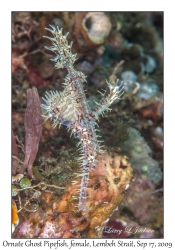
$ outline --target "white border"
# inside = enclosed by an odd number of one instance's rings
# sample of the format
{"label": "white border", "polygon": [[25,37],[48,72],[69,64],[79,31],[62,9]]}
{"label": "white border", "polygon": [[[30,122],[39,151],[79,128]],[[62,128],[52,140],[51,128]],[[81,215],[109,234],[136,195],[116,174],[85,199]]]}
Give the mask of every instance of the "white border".
{"label": "white border", "polygon": [[[163,3],[163,1],[156,1],[150,0],[142,1],[138,4],[139,1],[100,1],[98,2],[93,0],[84,1],[80,0],[52,1],[53,0],[45,1],[20,1],[6,0],[0,3],[1,14],[0,17],[1,34],[0,39],[0,79],[0,84],[1,88],[0,95],[1,120],[0,139],[1,140],[0,147],[1,162],[0,167],[1,171],[0,186],[0,210],[0,231],[1,247],[3,239],[4,240],[12,241],[11,238],[9,225],[11,225],[11,206],[10,202],[11,186],[9,186],[11,170],[11,11],[52,11],[57,9],[59,11],[93,11],[97,10],[102,11],[164,11],[164,56],[165,54],[164,69],[165,80],[164,84],[165,110],[164,120],[165,130],[165,136],[164,140],[165,144],[164,159],[165,181],[164,183],[165,187],[164,200],[165,216],[164,220],[165,226],[164,240],[157,240],[160,241],[170,241],[175,243],[174,223],[175,223],[174,195],[175,159],[175,138],[174,134],[175,122],[175,67],[175,30],[174,32],[175,21],[174,6],[173,1],[168,0]],[[27,249],[27,247],[23,247],[23,249]]]}

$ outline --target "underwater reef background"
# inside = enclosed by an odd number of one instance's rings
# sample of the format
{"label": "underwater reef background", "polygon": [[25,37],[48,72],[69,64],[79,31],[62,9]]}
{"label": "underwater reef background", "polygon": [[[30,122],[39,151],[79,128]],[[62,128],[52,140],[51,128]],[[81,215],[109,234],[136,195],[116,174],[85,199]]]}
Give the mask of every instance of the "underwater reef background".
{"label": "underwater reef background", "polygon": [[[12,191],[13,203],[12,210],[13,238],[93,238],[97,237],[110,238],[163,238],[163,232],[163,12],[12,12],[12,129],[13,135],[12,142],[12,153],[16,158],[12,158],[12,168],[13,180]],[[102,160],[91,174],[91,179],[89,191],[91,198],[87,201],[91,210],[83,216],[74,210],[74,202],[69,194],[73,191],[76,184],[74,174],[78,171],[76,147],[78,140],[70,136],[65,127],[53,129],[50,120],[43,123],[42,132],[37,142],[39,145],[38,150],[32,169],[34,179],[29,178],[25,171],[23,177],[20,173],[25,157],[26,140],[25,135],[26,120],[24,119],[27,105],[27,94],[31,88],[36,87],[41,102],[46,91],[55,90],[61,91],[63,82],[67,74],[66,69],[54,69],[54,63],[49,59],[53,56],[43,47],[50,45],[48,40],[42,37],[49,34],[45,29],[50,23],[63,29],[63,34],[69,31],[68,42],[73,41],[72,52],[77,54],[78,59],[75,63],[75,68],[87,76],[85,87],[89,104],[93,109],[94,101],[100,101],[100,95],[97,91],[106,88],[106,81],[112,76],[118,62],[125,61],[116,72],[117,78],[124,81],[124,95],[111,106],[111,111],[106,113],[98,122],[101,138],[107,152]],[[120,179],[115,178],[115,172],[120,170]],[[123,187],[123,192],[118,197],[118,191]],[[106,171],[110,177],[105,180]],[[135,227],[141,229],[135,233]],[[126,232],[126,227],[133,229]],[[129,189],[124,188],[130,183]],[[117,230],[123,231],[120,235]],[[33,93],[37,94],[34,88]]]}

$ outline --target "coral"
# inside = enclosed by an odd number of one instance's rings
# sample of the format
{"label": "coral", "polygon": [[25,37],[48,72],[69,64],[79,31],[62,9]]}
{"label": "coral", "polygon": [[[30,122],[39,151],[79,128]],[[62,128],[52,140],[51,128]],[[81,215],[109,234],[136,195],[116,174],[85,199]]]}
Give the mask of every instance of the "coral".
{"label": "coral", "polygon": [[135,73],[131,71],[124,71],[121,75],[122,79],[127,82],[134,81],[136,81],[137,77]]}
{"label": "coral", "polygon": [[62,68],[67,68],[68,74],[65,80],[63,92],[51,91],[50,93],[46,92],[46,96],[43,99],[46,103],[41,105],[43,109],[43,116],[45,120],[50,118],[53,123],[53,127],[63,124],[81,141],[77,144],[80,145],[80,155],[79,159],[82,179],[80,187],[79,206],[79,210],[83,210],[85,211],[89,208],[84,205],[86,198],[89,173],[96,165],[98,154],[102,153],[100,142],[97,138],[96,130],[96,120],[98,120],[100,115],[104,113],[112,103],[122,95],[123,91],[123,85],[118,79],[115,83],[107,82],[109,93],[105,92],[101,93],[102,97],[101,101],[96,104],[96,108],[92,111],[87,101],[83,87],[83,82],[85,82],[85,76],[83,73],[79,72],[74,69],[74,63],[76,60],[76,54],[71,53],[72,42],[69,46],[66,38],[68,34],[62,35],[62,29],[56,28],[52,25],[49,26],[53,29],[47,29],[52,33],[54,37],[45,37],[52,41],[52,47],[45,47],[56,54],[56,57],[50,60],[55,61],[55,66],[57,69]]}
{"label": "coral", "polygon": [[155,59],[152,57],[148,55],[145,55],[145,56],[147,60],[147,62],[145,64],[145,71],[148,73],[152,73],[155,69],[157,65]]}
{"label": "coral", "polygon": [[158,163],[156,160],[152,159],[149,157],[147,157],[147,158],[141,161],[141,171],[145,172],[147,175],[148,180],[152,181],[152,182],[157,184],[161,182],[163,175]]}
{"label": "coral", "polygon": [[32,165],[36,157],[36,156],[38,149],[38,145],[41,137],[43,118],[42,120],[41,114],[40,101],[37,90],[34,86],[32,89],[28,89],[27,92],[27,108],[25,114],[25,129],[26,133],[25,140],[25,157],[23,165],[20,171],[21,174],[24,174],[25,171],[28,170],[28,175],[33,178],[32,171]]}
{"label": "coral", "polygon": [[156,69],[157,65],[156,60],[151,56],[144,53],[144,49],[138,44],[135,44],[129,43],[125,41],[126,42],[122,45],[121,54],[122,58],[125,60],[125,64],[124,67],[126,71],[134,71],[135,74],[139,76],[143,75],[146,71],[146,73],[151,73]]}
{"label": "coral", "polygon": [[149,82],[150,83],[145,83],[141,84],[140,89],[138,93],[138,96],[143,99],[147,100],[154,96],[154,95],[158,93],[158,86],[156,84]]}
{"label": "coral", "polygon": [[122,47],[121,54],[123,59],[127,61],[127,60],[131,60],[132,61],[137,58],[141,56],[140,55],[142,51],[142,50],[141,46],[137,44],[133,44],[127,43],[128,44],[124,44]]}
{"label": "coral", "polygon": [[15,41],[15,40],[20,38],[25,35],[31,40],[31,34],[33,29],[38,26],[38,23],[36,21],[32,20],[32,17],[30,12],[13,12],[12,15],[13,22],[12,29],[12,40]]}
{"label": "coral", "polygon": [[[158,121],[162,120],[163,116],[163,96],[158,97],[154,98],[152,98],[152,102],[151,102],[147,105],[145,105],[147,106],[142,108],[138,111],[141,113],[142,117],[149,119],[152,119],[154,121]],[[154,92],[154,89],[151,91]]]}
{"label": "coral", "polygon": [[118,147],[119,145],[122,153],[127,155],[132,166],[135,171],[144,174],[146,174],[147,179],[154,182],[155,183],[159,183],[162,179],[162,172],[159,166],[158,162],[151,157],[152,152],[150,148],[147,144],[144,139],[136,129],[129,127],[130,128],[126,128],[125,134],[126,132],[128,136],[128,138],[126,137],[125,141],[121,143],[117,143]]}
{"label": "coral", "polygon": [[86,14],[82,21],[82,26],[85,31],[85,36],[87,36],[90,41],[95,44],[102,44],[108,36],[111,30],[112,26],[110,20],[106,15],[105,13],[101,12],[90,12]]}
{"label": "coral", "polygon": [[[92,171],[90,173],[87,191],[87,198],[84,205],[88,206],[90,210],[82,212],[77,210],[78,202],[77,191],[75,190],[79,187],[81,180],[81,176],[77,176],[76,174],[71,174],[70,179],[66,181],[65,189],[64,192],[56,192],[53,188],[49,190],[41,190],[41,195],[38,199],[39,205],[35,213],[29,213],[25,210],[22,210],[19,214],[20,218],[20,222],[13,235],[16,238],[71,238],[94,238],[101,237],[103,229],[113,210],[115,210],[121,203],[125,196],[126,191],[133,177],[133,171],[130,165],[125,158],[118,155],[115,150],[110,149],[110,152],[104,154],[98,157],[98,162],[96,168]],[[62,160],[66,166],[71,166],[70,172],[74,173],[78,170],[79,167],[76,161],[76,156],[74,160],[69,163]],[[61,165],[62,161],[59,161],[59,165]],[[70,159],[73,159],[70,154]],[[67,171],[65,168],[63,172]]]}
{"label": "coral", "polygon": [[84,42],[85,44],[87,39],[87,43],[90,43],[88,38],[88,41],[87,38],[86,34],[84,35],[83,35],[85,31],[84,30],[82,27],[82,21],[83,17],[88,13],[86,12],[76,12],[74,16],[74,33],[77,38],[77,43],[82,46],[83,46]]}

